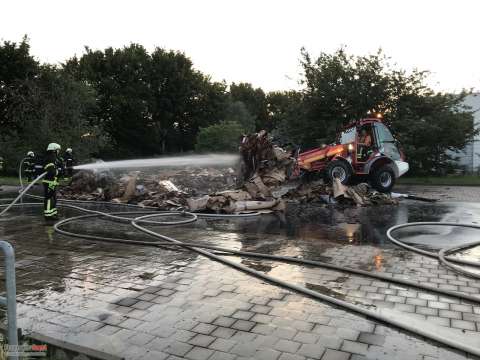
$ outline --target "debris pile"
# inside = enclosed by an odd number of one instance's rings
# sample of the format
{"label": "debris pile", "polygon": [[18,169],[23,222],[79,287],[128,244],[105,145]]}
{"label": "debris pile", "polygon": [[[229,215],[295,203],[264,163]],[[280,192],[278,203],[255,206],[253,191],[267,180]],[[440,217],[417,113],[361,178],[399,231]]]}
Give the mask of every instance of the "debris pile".
{"label": "debris pile", "polygon": [[155,180],[150,176],[144,179],[140,179],[138,172],[132,172],[122,177],[118,180],[111,174],[107,172],[96,172],[84,170],[74,175],[69,186],[61,188],[59,192],[62,197],[75,200],[110,201],[120,203],[131,203],[146,206],[152,206],[164,209],[169,209],[182,207],[186,204],[185,199],[188,194],[182,191],[169,180]]}
{"label": "debris pile", "polygon": [[290,189],[283,195],[284,198],[298,201],[302,203],[315,202],[320,201],[326,203],[333,203],[333,197],[331,192],[332,188],[321,182],[313,182],[309,183],[302,183],[298,186]]}
{"label": "debris pile", "polygon": [[226,190],[234,188],[236,186],[237,178],[237,171],[232,168],[212,168],[214,167],[205,168],[189,167],[191,168],[175,169],[163,169],[156,173],[144,175],[143,181],[147,188],[152,183],[162,180],[167,180],[173,183],[182,191],[191,196],[198,196]]}
{"label": "debris pile", "polygon": [[81,171],[74,174],[71,182],[69,186],[60,188],[60,195],[62,197],[74,200],[85,200],[106,201],[110,201],[119,195],[121,188],[121,182],[119,183],[113,175],[109,172],[96,173],[91,171]]}
{"label": "debris pile", "polygon": [[254,200],[248,192],[241,190],[232,190],[215,193],[211,195],[206,195],[199,198],[193,198],[187,199],[187,204],[190,211],[209,211],[219,213],[224,212],[229,214],[256,211],[275,211],[284,210],[284,202],[280,199],[260,200],[262,201]]}
{"label": "debris pile", "polygon": [[131,172],[123,175],[118,181],[110,172],[81,171],[75,174],[70,185],[60,190],[62,196],[70,199],[108,201],[137,204],[142,206],[157,207],[163,210],[183,209],[231,214],[252,211],[276,211],[285,209],[285,201],[293,201],[303,203],[316,203],[365,206],[398,203],[388,194],[383,194],[375,191],[366,183],[350,186],[343,186],[337,178],[331,185],[325,184],[321,181],[302,182],[296,173],[296,162],[291,153],[273,144],[264,130],[256,134],[246,135],[239,146],[242,160],[240,175],[232,168],[223,169],[213,168],[162,169],[159,173]]}
{"label": "debris pile", "polygon": [[349,186],[343,185],[338,178],[335,178],[332,185],[332,194],[336,202],[343,204],[354,204],[358,206],[379,205],[394,205],[398,204],[398,199],[392,198],[390,194],[381,193],[372,189],[367,183],[361,183],[357,185]]}
{"label": "debris pile", "polygon": [[295,160],[290,153],[275,145],[269,140],[266,132],[262,130],[257,134],[248,135],[244,137],[240,146],[240,151],[243,162],[243,178],[244,182],[243,187],[250,195],[253,199],[266,200],[273,197],[272,190],[285,183],[293,172],[295,165]]}
{"label": "debris pile", "polygon": [[113,201],[124,203],[131,203],[149,207],[157,207],[161,209],[168,210],[182,208],[186,205],[185,198],[188,196],[186,192],[182,191],[169,180],[163,180],[153,181],[150,178],[148,185],[141,184],[137,184],[138,173],[125,178],[124,182],[125,186],[125,190],[122,197],[113,199]]}

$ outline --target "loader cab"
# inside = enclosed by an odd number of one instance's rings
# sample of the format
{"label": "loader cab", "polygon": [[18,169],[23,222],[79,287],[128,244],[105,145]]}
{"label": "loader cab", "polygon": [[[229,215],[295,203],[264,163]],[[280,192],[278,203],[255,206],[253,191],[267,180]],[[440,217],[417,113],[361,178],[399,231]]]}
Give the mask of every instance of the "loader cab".
{"label": "loader cab", "polygon": [[[361,124],[357,127],[355,143],[356,141],[356,161],[359,163],[367,163],[373,156],[383,155],[388,157],[394,161],[401,160],[401,153],[398,147],[398,144],[387,126],[380,122],[376,121]],[[370,146],[365,146],[364,143],[365,136],[361,134],[365,134],[370,137],[371,142]]]}

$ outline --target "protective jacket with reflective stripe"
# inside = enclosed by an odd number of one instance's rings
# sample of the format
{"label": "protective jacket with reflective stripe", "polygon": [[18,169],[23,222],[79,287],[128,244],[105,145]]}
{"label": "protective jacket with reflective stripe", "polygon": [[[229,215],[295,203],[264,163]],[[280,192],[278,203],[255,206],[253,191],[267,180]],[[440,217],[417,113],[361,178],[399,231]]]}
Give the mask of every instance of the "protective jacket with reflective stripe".
{"label": "protective jacket with reflective stripe", "polygon": [[55,188],[58,184],[58,173],[59,161],[55,152],[47,152],[47,156],[45,158],[44,166],[44,170],[46,174],[43,180],[43,183],[48,184],[50,188]]}

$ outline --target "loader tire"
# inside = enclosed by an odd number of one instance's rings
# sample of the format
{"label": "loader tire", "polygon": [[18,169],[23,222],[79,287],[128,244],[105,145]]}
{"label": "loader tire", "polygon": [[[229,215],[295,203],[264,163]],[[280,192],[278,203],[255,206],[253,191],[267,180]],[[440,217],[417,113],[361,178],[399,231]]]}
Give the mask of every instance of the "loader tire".
{"label": "loader tire", "polygon": [[338,160],[334,160],[328,164],[324,171],[324,181],[326,184],[330,184],[333,182],[333,178],[336,177],[340,178],[341,183],[344,185],[348,184],[350,180],[352,174],[349,166],[343,161]]}
{"label": "loader tire", "polygon": [[389,193],[392,189],[395,184],[395,173],[391,166],[387,165],[384,165],[373,172],[370,179],[372,187],[378,191],[384,193]]}

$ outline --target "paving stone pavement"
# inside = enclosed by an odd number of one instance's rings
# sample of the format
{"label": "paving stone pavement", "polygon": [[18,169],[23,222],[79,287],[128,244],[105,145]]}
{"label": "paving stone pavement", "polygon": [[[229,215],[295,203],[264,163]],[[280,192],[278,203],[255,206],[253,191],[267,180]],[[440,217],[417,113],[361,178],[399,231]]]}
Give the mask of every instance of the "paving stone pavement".
{"label": "paving stone pavement", "polygon": [[[64,340],[132,359],[272,359],[276,360],[337,359],[464,359],[473,357],[358,315],[269,284],[192,252],[119,245],[106,245],[69,239],[52,233],[51,228],[42,226],[35,212],[16,212],[15,226],[0,225],[0,236],[14,243],[17,259],[17,274],[19,326]],[[313,233],[314,225],[293,234],[275,230],[282,225],[267,224],[260,229],[245,221],[201,221],[190,227],[164,229],[170,236],[239,249],[325,260],[337,264],[414,280],[420,283],[473,294],[480,294],[480,283],[446,270],[434,260],[398,249],[383,241],[368,241],[350,236],[348,226]],[[467,337],[480,337],[480,306],[412,288],[331,270],[243,258],[232,258],[259,271],[371,309],[386,308],[417,321],[427,321]],[[117,225],[108,225],[100,221],[85,231],[109,234],[119,230]],[[122,235],[134,238],[138,236],[125,227]],[[477,217],[477,208],[469,209]]]}

